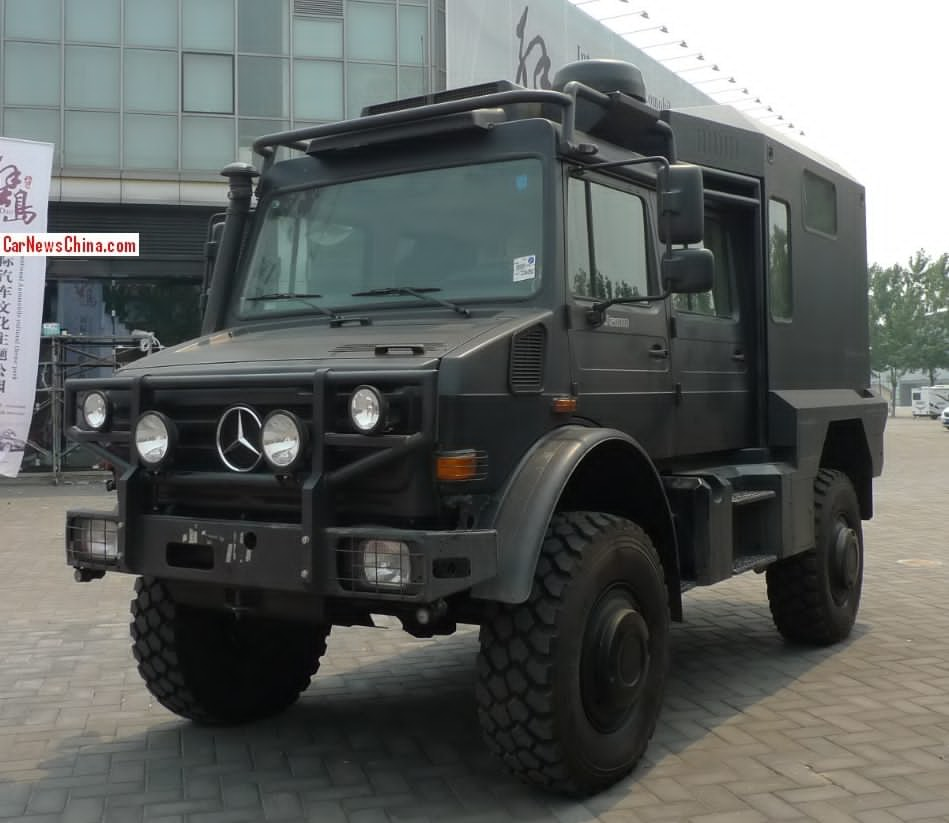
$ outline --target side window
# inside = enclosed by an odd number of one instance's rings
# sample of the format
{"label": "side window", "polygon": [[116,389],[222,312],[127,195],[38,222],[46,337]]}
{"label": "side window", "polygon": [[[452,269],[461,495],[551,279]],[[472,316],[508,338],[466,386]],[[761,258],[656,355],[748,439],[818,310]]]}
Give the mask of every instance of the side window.
{"label": "side window", "polygon": [[587,183],[571,177],[568,184],[567,255],[567,270],[569,287],[575,295],[588,296],[592,295],[591,276],[592,267],[590,257],[589,228],[587,197]]}
{"label": "side window", "polygon": [[713,285],[712,289],[706,292],[697,294],[677,294],[673,296],[673,306],[680,311],[730,319],[735,316],[733,294],[734,285],[736,281],[733,238],[729,232],[727,222],[724,216],[707,212],[704,229],[704,246],[713,252],[715,263]]}
{"label": "side window", "polygon": [[770,311],[773,319],[787,321],[791,320],[793,307],[791,273],[791,240],[789,230],[789,213],[787,204],[772,198],[769,202],[769,266],[768,270]]}
{"label": "side window", "polygon": [[[568,269],[571,289],[575,295],[599,299],[623,298],[649,294],[645,213],[643,201],[638,196],[602,185],[571,179],[568,191]],[[588,241],[592,229],[592,243]]]}
{"label": "side window", "polygon": [[833,236],[837,234],[837,220],[836,187],[832,182],[805,170],[803,176],[804,200],[804,224],[806,228]]}

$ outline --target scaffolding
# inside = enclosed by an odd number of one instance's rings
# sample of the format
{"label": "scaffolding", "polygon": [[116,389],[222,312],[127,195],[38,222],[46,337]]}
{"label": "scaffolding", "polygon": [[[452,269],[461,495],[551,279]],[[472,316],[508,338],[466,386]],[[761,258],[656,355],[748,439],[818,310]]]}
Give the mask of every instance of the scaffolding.
{"label": "scaffolding", "polygon": [[62,334],[41,337],[41,344],[33,416],[24,456],[23,469],[28,470],[50,471],[54,484],[59,484],[68,468],[95,469],[95,459],[90,455],[89,465],[69,465],[69,456],[81,449],[79,444],[66,442],[65,433],[64,386],[68,378],[107,376],[121,366],[161,348],[153,333],[135,331],[129,336],[74,336]]}

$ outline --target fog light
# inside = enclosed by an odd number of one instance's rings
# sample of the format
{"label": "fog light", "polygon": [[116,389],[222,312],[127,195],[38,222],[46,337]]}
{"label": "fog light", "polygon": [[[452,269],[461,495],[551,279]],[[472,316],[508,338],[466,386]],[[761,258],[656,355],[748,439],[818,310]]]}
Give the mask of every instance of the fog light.
{"label": "fog light", "polygon": [[401,587],[407,585],[411,578],[411,559],[408,545],[402,542],[378,539],[363,540],[359,545],[360,571],[361,581],[372,587]]}
{"label": "fog light", "polygon": [[376,433],[384,423],[385,417],[385,401],[381,393],[372,386],[359,386],[353,393],[350,399],[350,415],[352,423],[357,430],[364,434]]}
{"label": "fog light", "polygon": [[143,463],[152,468],[156,467],[168,457],[172,449],[174,433],[173,424],[163,414],[152,411],[148,411],[141,415],[136,424],[133,437],[136,450]]}
{"label": "fog light", "polygon": [[109,405],[107,397],[101,392],[94,391],[87,394],[82,401],[82,413],[83,419],[87,427],[94,430],[100,430],[105,427],[108,419],[109,411]]}
{"label": "fog light", "polygon": [[118,556],[118,546],[117,523],[112,520],[96,518],[77,518],[70,523],[70,547],[73,560],[83,560],[104,563],[116,562]]}
{"label": "fog light", "polygon": [[276,471],[293,469],[301,458],[304,444],[304,430],[295,415],[287,411],[279,410],[269,414],[262,425],[261,441],[265,459]]}

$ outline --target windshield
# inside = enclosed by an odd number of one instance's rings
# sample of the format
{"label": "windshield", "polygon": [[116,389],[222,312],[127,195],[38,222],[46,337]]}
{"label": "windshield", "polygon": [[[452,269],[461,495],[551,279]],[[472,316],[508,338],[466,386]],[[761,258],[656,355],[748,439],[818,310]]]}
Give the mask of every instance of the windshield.
{"label": "windshield", "polygon": [[424,291],[448,301],[528,296],[539,286],[542,269],[542,165],[539,159],[532,158],[428,170],[279,194],[261,204],[261,224],[238,297],[238,314],[247,318],[342,307],[356,307],[378,303],[425,304],[410,291]]}

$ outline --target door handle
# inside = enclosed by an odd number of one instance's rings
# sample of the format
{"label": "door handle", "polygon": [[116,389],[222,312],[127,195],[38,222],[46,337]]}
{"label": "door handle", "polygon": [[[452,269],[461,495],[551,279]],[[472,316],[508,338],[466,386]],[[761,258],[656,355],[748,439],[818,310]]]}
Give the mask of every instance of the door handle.
{"label": "door handle", "polygon": [[732,354],[731,359],[737,362],[745,362],[746,358],[744,353],[739,350]]}
{"label": "door handle", "polygon": [[658,344],[655,344],[649,348],[649,356],[653,358],[660,359],[668,358],[669,354],[669,350]]}

